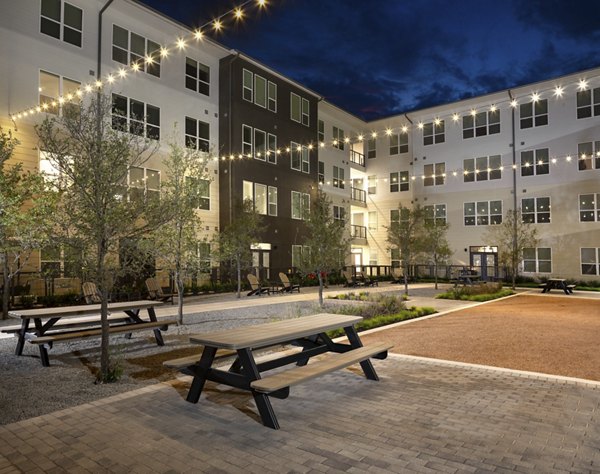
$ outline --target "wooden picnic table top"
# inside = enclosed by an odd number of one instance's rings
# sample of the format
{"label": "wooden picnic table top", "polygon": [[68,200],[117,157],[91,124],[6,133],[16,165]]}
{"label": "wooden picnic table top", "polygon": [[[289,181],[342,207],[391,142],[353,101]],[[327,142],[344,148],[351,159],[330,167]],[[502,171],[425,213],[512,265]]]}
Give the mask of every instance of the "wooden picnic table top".
{"label": "wooden picnic table top", "polygon": [[[83,305],[59,307],[16,310],[9,311],[9,316],[15,318],[25,319],[65,317],[73,317],[91,314],[99,314],[101,309],[101,304],[93,304],[89,305]],[[162,305],[163,302],[151,300],[136,300],[136,301],[108,303],[108,310],[112,312],[133,310],[138,309],[146,309]]]}
{"label": "wooden picnic table top", "polygon": [[259,348],[321,333],[329,330],[352,326],[362,320],[362,316],[354,316],[325,313],[262,324],[212,332],[195,334],[190,337],[190,342],[212,347],[235,350],[247,348]]}

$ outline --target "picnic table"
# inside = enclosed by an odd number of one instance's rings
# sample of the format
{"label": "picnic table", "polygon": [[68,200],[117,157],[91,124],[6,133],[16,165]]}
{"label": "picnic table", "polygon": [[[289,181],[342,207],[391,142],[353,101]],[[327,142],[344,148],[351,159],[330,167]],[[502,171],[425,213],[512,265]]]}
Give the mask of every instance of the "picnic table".
{"label": "picnic table", "polygon": [[[52,348],[53,343],[102,335],[101,328],[90,329],[89,326],[94,325],[98,326],[101,322],[100,312],[101,308],[100,304],[74,306],[18,310],[9,310],[9,316],[21,320],[20,327],[14,331],[18,338],[15,354],[21,357],[26,340],[39,346],[41,362],[43,366],[49,366],[48,349]],[[157,344],[163,346],[164,342],[160,331],[167,329],[169,324],[174,324],[177,320],[167,320],[157,321],[154,307],[161,306],[162,302],[146,300],[137,301],[108,303],[109,317],[109,333],[130,333],[137,330],[148,329],[153,329]],[[148,319],[143,319],[140,315],[141,310],[146,310],[148,314]],[[3,328],[2,332],[9,332],[12,328]],[[115,317],[118,312],[124,313],[124,315]]]}
{"label": "picnic table", "polygon": [[566,283],[566,279],[556,278],[549,278],[546,283],[540,285],[542,289],[542,293],[546,293],[551,291],[553,289],[559,289],[564,291],[566,295],[572,294],[575,287],[575,285],[569,285]]}
{"label": "picnic table", "polygon": [[476,272],[467,270],[468,271],[462,271],[457,274],[455,282],[455,287],[461,284],[464,286],[468,285],[472,285],[480,281],[481,275]]}
{"label": "picnic table", "polygon": [[[359,362],[367,379],[379,380],[369,358],[387,358],[387,351],[391,346],[383,342],[364,347],[354,327],[363,317],[323,313],[315,315],[209,333],[196,334],[190,337],[191,343],[202,344],[204,348],[200,358],[183,368],[194,376],[187,398],[188,402],[197,403],[207,380],[227,385],[251,392],[264,425],[277,430],[279,425],[271,404],[269,397],[288,398],[290,386]],[[301,347],[301,351],[292,354],[286,353],[259,363],[255,360],[255,350],[284,344],[291,344]],[[229,370],[216,369],[213,365],[217,350],[235,351],[236,357]],[[334,343],[325,331],[343,328],[350,343]],[[297,364],[291,368],[264,376],[264,372],[290,364]],[[329,352],[326,358],[309,363],[310,358]],[[165,365],[172,366],[167,361]]]}

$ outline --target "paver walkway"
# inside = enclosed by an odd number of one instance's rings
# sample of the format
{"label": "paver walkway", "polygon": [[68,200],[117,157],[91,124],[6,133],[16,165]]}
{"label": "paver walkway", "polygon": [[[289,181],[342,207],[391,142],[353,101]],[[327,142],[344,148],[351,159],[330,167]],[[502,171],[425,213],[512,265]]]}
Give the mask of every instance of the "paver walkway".
{"label": "paver walkway", "polygon": [[170,384],[159,384],[74,408],[0,427],[0,472],[113,472],[117,473],[192,472],[499,472],[600,472],[600,384],[574,384],[519,376],[488,369],[455,366],[392,355],[385,361],[374,361],[382,382],[371,382],[349,371],[340,371],[317,379],[314,383],[294,387],[288,400],[272,400],[282,428],[276,432],[260,425],[251,397],[238,391],[210,384],[197,406],[183,401],[190,379],[185,377]]}

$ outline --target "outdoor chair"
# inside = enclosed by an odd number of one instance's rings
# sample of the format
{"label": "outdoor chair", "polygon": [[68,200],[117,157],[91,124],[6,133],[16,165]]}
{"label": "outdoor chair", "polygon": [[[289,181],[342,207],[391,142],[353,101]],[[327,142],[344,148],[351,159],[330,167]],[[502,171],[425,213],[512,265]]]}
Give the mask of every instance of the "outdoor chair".
{"label": "outdoor chair", "polygon": [[361,271],[362,272],[356,272],[356,278],[355,276],[356,281],[359,285],[368,286],[375,286],[377,282],[374,280],[364,275],[365,274]]}
{"label": "outdoor chair", "polygon": [[285,273],[281,272],[280,271],[279,276],[279,277],[283,286],[283,288],[282,292],[293,293],[291,292],[296,291],[300,292],[300,286],[299,284],[291,283],[288,277]]}
{"label": "outdoor chair", "polygon": [[249,274],[248,273],[247,278],[250,284],[251,290],[252,291],[248,292],[247,296],[258,295],[260,296],[263,293],[268,293],[270,289],[266,288],[263,288],[260,283],[257,277],[253,274]]}
{"label": "outdoor chair", "polygon": [[173,304],[174,293],[164,293],[157,279],[153,277],[144,280],[149,294],[149,299],[154,300],[160,300],[164,302],[169,301]]}
{"label": "outdoor chair", "polygon": [[85,300],[86,304],[97,304],[101,303],[101,295],[95,283],[91,282],[84,282],[82,286],[83,295]]}
{"label": "outdoor chair", "polygon": [[357,280],[352,274],[351,270],[342,270],[342,275],[346,280],[346,284],[343,286],[350,287],[354,287],[358,285],[358,281]]}
{"label": "outdoor chair", "polygon": [[402,267],[393,267],[391,270],[392,283],[403,283],[404,281],[404,273]]}

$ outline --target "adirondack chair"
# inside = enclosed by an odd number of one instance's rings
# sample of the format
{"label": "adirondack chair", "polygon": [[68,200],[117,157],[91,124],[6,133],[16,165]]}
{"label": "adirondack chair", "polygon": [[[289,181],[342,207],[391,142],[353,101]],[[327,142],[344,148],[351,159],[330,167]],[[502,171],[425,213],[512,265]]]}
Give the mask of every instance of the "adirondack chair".
{"label": "adirondack chair", "polygon": [[83,295],[85,300],[86,304],[97,304],[101,303],[101,296],[99,291],[95,283],[91,282],[84,282],[82,286]]}
{"label": "adirondack chair", "polygon": [[404,283],[404,273],[402,267],[394,267],[391,269],[392,283]]}
{"label": "adirondack chair", "polygon": [[279,277],[283,286],[283,288],[282,292],[286,292],[291,293],[294,291],[296,291],[300,292],[300,285],[291,283],[288,277],[285,273],[281,272],[280,271],[279,276]]}
{"label": "adirondack chair", "polygon": [[145,280],[145,282],[149,295],[149,299],[154,300],[160,300],[164,302],[169,301],[173,304],[174,293],[164,293],[157,279],[152,277]]}
{"label": "adirondack chair", "polygon": [[247,296],[258,295],[260,296],[261,294],[270,292],[268,288],[263,288],[260,283],[257,277],[253,274],[248,274],[247,277],[251,287],[251,291],[249,292],[248,292]]}
{"label": "adirondack chair", "polygon": [[342,270],[342,275],[346,280],[346,284],[343,286],[350,287],[354,287],[358,285],[357,279],[354,277],[351,270]]}

